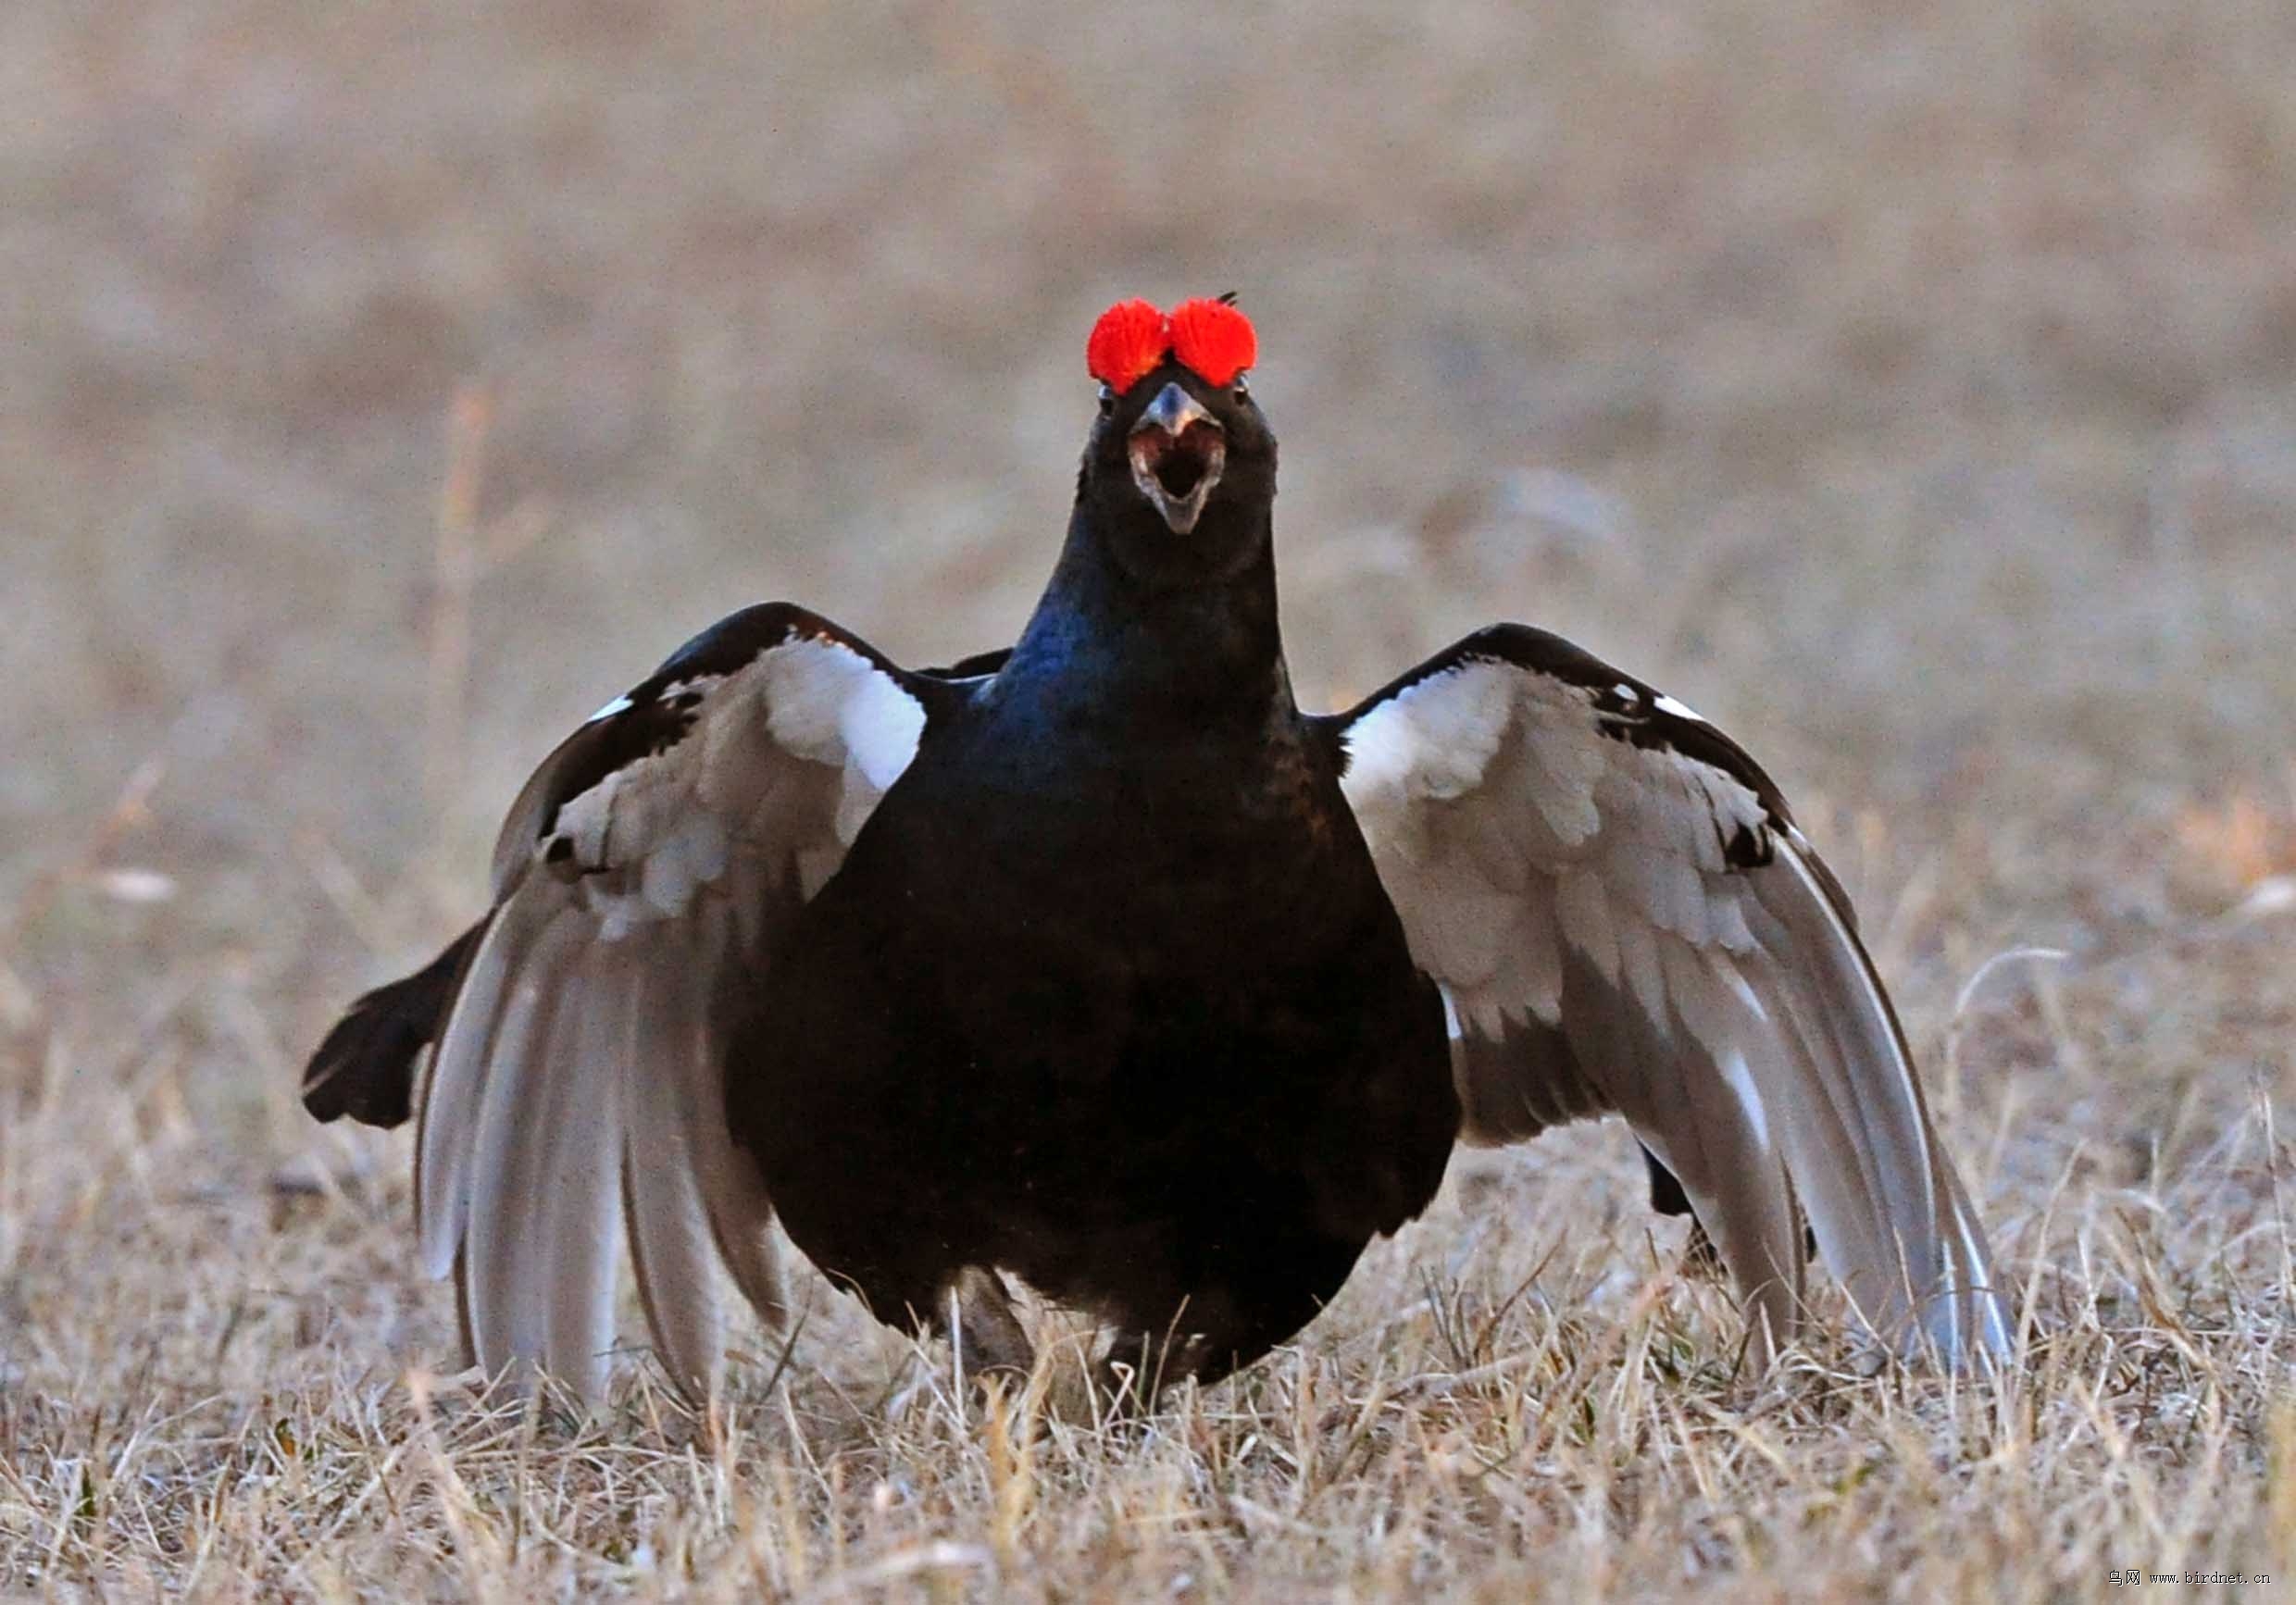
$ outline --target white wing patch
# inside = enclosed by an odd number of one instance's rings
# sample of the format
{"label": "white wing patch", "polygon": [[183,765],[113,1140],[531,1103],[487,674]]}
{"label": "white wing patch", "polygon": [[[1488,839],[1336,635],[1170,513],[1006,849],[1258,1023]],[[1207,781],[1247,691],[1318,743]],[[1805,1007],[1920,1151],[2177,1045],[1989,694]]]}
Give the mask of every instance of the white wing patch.
{"label": "white wing patch", "polygon": [[[681,917],[697,890],[721,879],[739,840],[793,853],[804,897],[809,899],[834,871],[877,804],[912,760],[926,722],[923,705],[867,657],[832,638],[800,638],[767,651],[742,673],[675,682],[657,700],[700,695],[694,728],[668,750],[619,768],[561,807],[553,837],[565,840],[581,870],[580,899],[601,919],[601,938],[612,942],[655,920]],[[829,830],[820,840],[767,844],[788,790],[805,780],[780,773],[794,760],[835,774],[835,803]]]}
{"label": "white wing patch", "polygon": [[1476,785],[1507,729],[1512,718],[1513,675],[1497,664],[1475,663],[1411,685],[1351,725],[1347,736],[1351,760],[1341,785],[1359,813],[1366,800],[1407,796],[1455,796]]}
{"label": "white wing patch", "polygon": [[[1757,794],[1731,775],[1662,747],[1641,747],[1605,731],[1593,690],[1497,662],[1466,662],[1407,687],[1350,725],[1342,791],[1375,849],[1412,865],[1416,874],[1387,877],[1407,928],[1416,958],[1460,989],[1467,1012],[1487,1014],[1477,993],[1498,982],[1507,1002],[1553,1025],[1560,1015],[1560,939],[1615,983],[1624,966],[1640,996],[1663,996],[1656,933],[1743,952],[1753,940],[1724,846],[1742,830],[1763,840],[1773,827]],[[1526,910],[1521,895],[1533,874],[1552,886],[1543,908]],[[1478,794],[1488,785],[1501,785],[1516,807],[1494,810]]]}
{"label": "white wing patch", "polygon": [[865,657],[831,639],[795,641],[772,655],[763,693],[770,706],[769,727],[776,742],[795,755],[842,765],[845,779],[834,827],[840,847],[849,847],[878,802],[912,760],[926,720],[922,705]]}
{"label": "white wing patch", "polygon": [[880,793],[891,787],[913,758],[926,721],[923,705],[866,657],[833,639],[798,640],[767,655],[761,693],[769,707],[768,727],[774,740],[792,754],[824,763],[851,763]]}

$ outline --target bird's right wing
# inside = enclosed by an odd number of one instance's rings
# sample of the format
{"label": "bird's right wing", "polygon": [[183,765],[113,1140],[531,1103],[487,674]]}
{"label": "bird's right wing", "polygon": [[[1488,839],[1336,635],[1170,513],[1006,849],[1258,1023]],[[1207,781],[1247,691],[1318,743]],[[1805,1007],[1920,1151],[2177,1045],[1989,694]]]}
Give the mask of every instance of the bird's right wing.
{"label": "bird's right wing", "polygon": [[404,1118],[414,1054],[427,1039],[436,1047],[421,1099],[416,1192],[422,1260],[432,1275],[455,1277],[470,1355],[487,1371],[534,1364],[590,1398],[602,1391],[612,1338],[618,1250],[627,1240],[657,1354],[679,1385],[705,1393],[721,1360],[719,1263],[770,1325],[782,1310],[766,1182],[726,1126],[723,1058],[733,1008],[801,908],[836,871],[871,811],[913,759],[931,709],[967,694],[950,678],[907,674],[826,620],[787,604],[761,604],[721,620],[578,730],[540,766],[510,810],[493,856],[493,911],[428,969],[360,1001],[313,1057],[304,1093],[314,1114]]}

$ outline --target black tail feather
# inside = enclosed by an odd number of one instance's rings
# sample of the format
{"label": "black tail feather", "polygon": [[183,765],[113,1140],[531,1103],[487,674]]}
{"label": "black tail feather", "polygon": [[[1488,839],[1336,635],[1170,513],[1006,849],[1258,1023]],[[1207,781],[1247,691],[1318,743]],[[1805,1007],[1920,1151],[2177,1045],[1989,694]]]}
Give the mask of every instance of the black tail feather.
{"label": "black tail feather", "polygon": [[360,1123],[389,1128],[404,1123],[411,1113],[416,1057],[437,1036],[462,980],[463,972],[491,920],[491,914],[466,931],[423,969],[406,978],[371,990],[359,998],[328,1034],[311,1058],[303,1076],[302,1094],[306,1108],[322,1123],[347,1114]]}

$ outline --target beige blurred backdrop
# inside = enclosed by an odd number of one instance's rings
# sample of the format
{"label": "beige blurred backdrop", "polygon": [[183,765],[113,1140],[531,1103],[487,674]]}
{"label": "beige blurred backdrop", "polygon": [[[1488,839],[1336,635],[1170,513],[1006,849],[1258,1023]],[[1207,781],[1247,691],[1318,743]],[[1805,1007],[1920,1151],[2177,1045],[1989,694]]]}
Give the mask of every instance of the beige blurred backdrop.
{"label": "beige blurred backdrop", "polygon": [[[1925,1026],[1987,952],[2037,939],[2088,952],[2232,906],[2285,845],[2296,508],[2296,10],[2284,6],[1634,0],[1598,6],[795,4],[16,0],[0,14],[0,897],[13,1026],[26,1061],[63,1039],[89,1075],[124,1074],[167,1019],[197,1148],[296,1138],[279,1081],[339,1002],[468,916],[494,812],[557,736],[720,612],[755,598],[799,598],[915,664],[1001,644],[1022,619],[1056,544],[1092,399],[1080,342],[1110,299],[1238,291],[1262,333],[1256,386],[1285,447],[1279,528],[1289,638],[1304,697],[1335,702],[1501,616],[1554,627],[1700,705],[1770,762],[1884,927],[1882,955]],[[148,810],[113,812],[140,771]]]}
{"label": "beige blurred backdrop", "polygon": [[[730,4],[721,0],[0,0],[0,1584],[272,1598],[632,1595],[800,1586],[808,1541],[883,1598],[1238,1598],[1653,1597],[1701,1580],[1750,1597],[2082,1598],[2119,1566],[2259,1568],[2296,1545],[2286,1139],[2296,1085],[2296,6],[2284,0],[1616,0],[1610,4]],[[412,1265],[406,1137],[317,1128],[293,1100],[301,1057],[353,993],[424,958],[477,912],[493,822],[535,760],[692,632],[746,601],[797,598],[917,665],[1008,641],[1050,566],[1093,400],[1080,348],[1103,305],[1235,290],[1260,329],[1256,389],[1284,442],[1279,535],[1286,623],[1302,695],[1331,706],[1495,617],[1555,628],[1705,711],[1765,760],[1851,890],[2034,1342],[1997,1386],[1858,1376],[1829,1325],[1777,1409],[1738,1414],[1729,1302],[1678,1266],[1682,1224],[1653,1223],[1626,1133],[1582,1126],[1470,1167],[1286,1353],[1150,1434],[980,1439],[935,1367],[805,1274],[792,1367],[746,1336],[725,1438],[707,1452],[645,1387],[571,1447],[449,1401],[439,1449],[423,1371],[455,1364],[453,1298]]]}

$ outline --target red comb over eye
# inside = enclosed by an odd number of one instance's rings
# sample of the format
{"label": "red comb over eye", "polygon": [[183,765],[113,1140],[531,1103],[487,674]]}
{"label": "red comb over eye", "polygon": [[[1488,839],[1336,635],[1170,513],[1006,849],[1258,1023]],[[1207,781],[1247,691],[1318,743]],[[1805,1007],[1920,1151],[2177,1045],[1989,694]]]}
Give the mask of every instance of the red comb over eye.
{"label": "red comb over eye", "polygon": [[1217,300],[1197,299],[1184,303],[1169,316],[1172,348],[1180,362],[1208,384],[1222,387],[1232,384],[1239,373],[1254,365],[1256,357],[1256,335],[1248,318],[1233,305]]}
{"label": "red comb over eye", "polygon": [[1090,375],[1121,394],[1162,362],[1170,347],[1169,323],[1164,312],[1145,300],[1135,299],[1112,305],[1097,320],[1088,340],[1087,355]]}

